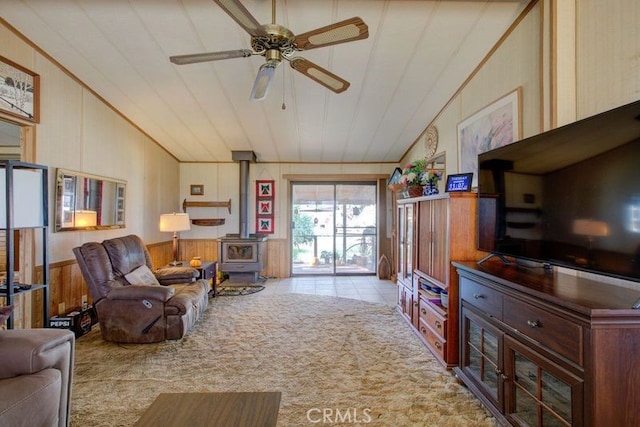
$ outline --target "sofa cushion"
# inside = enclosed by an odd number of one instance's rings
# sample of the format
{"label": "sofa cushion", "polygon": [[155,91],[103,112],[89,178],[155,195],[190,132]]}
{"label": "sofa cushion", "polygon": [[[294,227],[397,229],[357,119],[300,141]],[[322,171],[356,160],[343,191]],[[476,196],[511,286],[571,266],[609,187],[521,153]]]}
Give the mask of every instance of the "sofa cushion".
{"label": "sofa cushion", "polygon": [[188,312],[188,310],[200,301],[207,292],[205,288],[205,281],[199,280],[193,284],[171,285],[170,287],[175,289],[176,291],[175,295],[165,304],[165,315],[183,315]]}
{"label": "sofa cushion", "polygon": [[113,271],[110,258],[105,248],[102,244],[95,242],[88,242],[79,247],[72,249],[76,257],[80,268],[84,276],[91,295],[95,302],[105,297],[113,287],[122,286],[122,284],[117,281]]}
{"label": "sofa cushion", "polygon": [[124,276],[128,283],[132,285],[160,285],[156,277],[146,264],[135,269]]}
{"label": "sofa cushion", "polygon": [[61,371],[51,368],[33,374],[14,377],[0,380],[0,426],[57,426],[59,422],[59,414],[61,386]]}
{"label": "sofa cushion", "polygon": [[111,265],[116,276],[124,277],[124,276],[142,265],[151,266],[148,253],[141,239],[135,235],[126,236],[112,239],[104,240],[102,244],[106,250],[111,261]]}

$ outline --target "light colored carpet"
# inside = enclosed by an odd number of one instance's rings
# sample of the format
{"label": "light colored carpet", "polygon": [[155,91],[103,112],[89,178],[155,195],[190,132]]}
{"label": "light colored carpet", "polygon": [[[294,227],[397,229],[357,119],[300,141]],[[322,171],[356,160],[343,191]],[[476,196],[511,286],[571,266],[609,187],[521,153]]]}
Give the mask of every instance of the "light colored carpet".
{"label": "light colored carpet", "polygon": [[[319,413],[331,414],[332,425],[354,425],[354,421],[379,426],[496,426],[495,421],[463,386],[435,360],[392,307],[337,297],[294,294],[270,294],[261,292],[253,295],[213,299],[203,318],[191,333],[181,341],[139,345],[104,343],[97,328],[77,341],[71,426],[128,426],[133,424],[161,392],[215,392],[282,391],[278,426],[303,426],[318,425]],[[337,412],[344,422],[335,423]]]}

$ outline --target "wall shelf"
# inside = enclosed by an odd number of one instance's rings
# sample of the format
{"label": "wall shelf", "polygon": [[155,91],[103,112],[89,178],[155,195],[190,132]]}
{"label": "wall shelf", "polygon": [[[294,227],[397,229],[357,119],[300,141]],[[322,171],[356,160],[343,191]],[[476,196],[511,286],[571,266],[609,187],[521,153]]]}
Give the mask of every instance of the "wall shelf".
{"label": "wall shelf", "polygon": [[222,207],[226,207],[231,215],[231,198],[227,201],[187,201],[187,199],[184,199],[182,207],[183,207],[183,212],[187,213],[186,212],[187,207],[215,207],[217,208]]}
{"label": "wall shelf", "polygon": [[224,225],[225,223],[225,219],[223,218],[210,218],[206,219],[192,219],[191,221],[193,225],[204,226],[217,226]]}
{"label": "wall shelf", "polygon": [[[191,207],[220,208],[226,208],[231,215],[231,198],[227,201],[189,201],[185,198],[182,205],[183,209],[183,212],[187,213],[187,208]],[[225,224],[225,218],[200,218],[198,219],[191,219],[191,223],[194,225],[203,226],[219,226]]]}

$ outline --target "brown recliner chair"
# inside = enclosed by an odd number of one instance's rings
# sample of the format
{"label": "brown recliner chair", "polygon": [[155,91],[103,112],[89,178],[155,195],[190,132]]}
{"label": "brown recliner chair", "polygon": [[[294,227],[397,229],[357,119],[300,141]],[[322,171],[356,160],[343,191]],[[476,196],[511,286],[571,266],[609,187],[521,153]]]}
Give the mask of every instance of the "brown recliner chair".
{"label": "brown recliner chair", "polygon": [[0,405],[0,426],[53,426],[64,427],[69,425],[70,406],[74,359],[75,334],[69,330],[59,329],[26,329],[22,330],[0,330]]}
{"label": "brown recliner chair", "polygon": [[205,311],[208,305],[209,282],[205,280],[198,280],[198,271],[190,267],[175,267],[165,268],[154,271],[148,250],[140,238],[134,235],[106,240],[101,243],[89,242],[73,249],[76,258],[93,300],[103,338],[107,341],[133,343],[145,343],[179,339],[186,335]]}

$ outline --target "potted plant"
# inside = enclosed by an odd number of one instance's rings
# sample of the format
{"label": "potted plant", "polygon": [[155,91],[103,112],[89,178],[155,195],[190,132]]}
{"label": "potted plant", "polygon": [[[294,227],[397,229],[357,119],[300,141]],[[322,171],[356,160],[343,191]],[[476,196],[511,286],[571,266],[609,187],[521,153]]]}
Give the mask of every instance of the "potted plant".
{"label": "potted plant", "polygon": [[411,162],[404,167],[402,171],[401,182],[405,186],[408,197],[415,197],[422,196],[423,192],[423,187],[426,182],[425,179],[426,179],[425,175],[427,162],[426,159],[420,159]]}
{"label": "potted plant", "polygon": [[326,264],[331,264],[333,261],[333,252],[324,250],[322,252],[321,250],[320,258],[323,259],[323,263]]}

